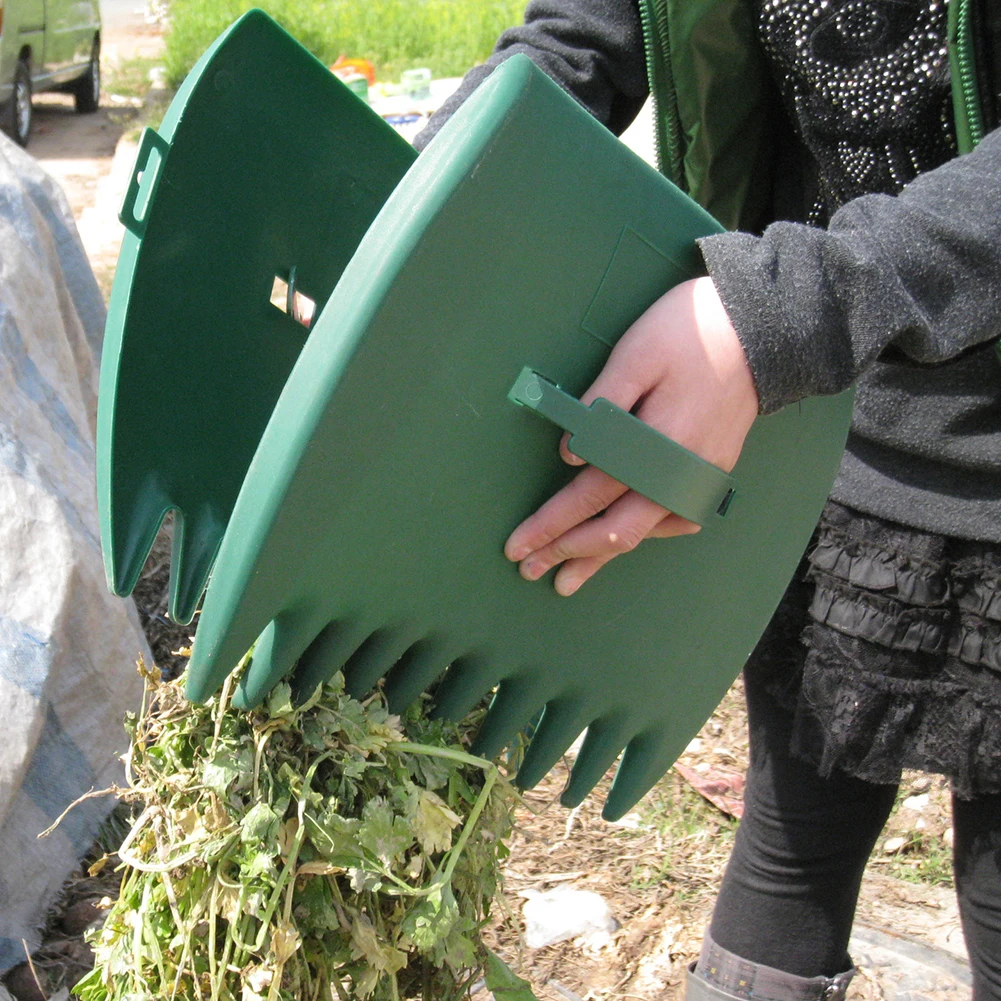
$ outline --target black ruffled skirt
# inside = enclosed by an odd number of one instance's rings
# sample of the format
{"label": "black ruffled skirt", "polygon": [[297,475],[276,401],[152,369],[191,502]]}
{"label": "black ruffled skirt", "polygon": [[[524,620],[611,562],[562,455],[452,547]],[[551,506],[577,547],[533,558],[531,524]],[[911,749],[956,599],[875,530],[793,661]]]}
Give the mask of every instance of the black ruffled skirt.
{"label": "black ruffled skirt", "polygon": [[837,769],[874,783],[897,783],[904,767],[948,775],[959,798],[1001,792],[1001,545],[945,537],[915,530],[828,502],[804,562],[745,668],[748,683],[764,685],[795,717],[792,753],[813,762],[823,776]]}

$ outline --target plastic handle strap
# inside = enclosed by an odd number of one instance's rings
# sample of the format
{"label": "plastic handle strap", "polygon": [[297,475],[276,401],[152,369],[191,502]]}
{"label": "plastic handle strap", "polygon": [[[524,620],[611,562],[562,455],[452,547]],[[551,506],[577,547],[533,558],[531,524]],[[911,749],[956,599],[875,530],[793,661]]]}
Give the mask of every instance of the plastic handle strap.
{"label": "plastic handle strap", "polygon": [[164,163],[170,150],[170,144],[154,130],[147,127],[142,134],[131,179],[125,195],[119,219],[126,228],[140,239],[144,236],[149,206],[152,202],[158,182],[163,172]]}
{"label": "plastic handle strap", "polygon": [[702,526],[715,517],[725,516],[735,492],[735,481],[722,470],[697,456],[632,415],[603,398],[596,399],[589,407],[526,366],[507,395],[510,400],[533,410],[570,433],[569,447],[574,454],[641,494],[680,516]]}

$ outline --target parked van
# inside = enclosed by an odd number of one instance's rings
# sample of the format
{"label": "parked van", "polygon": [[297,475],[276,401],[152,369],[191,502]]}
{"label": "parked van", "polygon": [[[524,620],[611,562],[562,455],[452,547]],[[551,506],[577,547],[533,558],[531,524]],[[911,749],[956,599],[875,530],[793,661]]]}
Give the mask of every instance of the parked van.
{"label": "parked van", "polygon": [[0,126],[22,146],[27,145],[32,119],[32,96],[33,92],[57,90],[74,94],[76,111],[85,113],[97,111],[100,88],[100,38],[101,26],[99,0],[0,0]]}

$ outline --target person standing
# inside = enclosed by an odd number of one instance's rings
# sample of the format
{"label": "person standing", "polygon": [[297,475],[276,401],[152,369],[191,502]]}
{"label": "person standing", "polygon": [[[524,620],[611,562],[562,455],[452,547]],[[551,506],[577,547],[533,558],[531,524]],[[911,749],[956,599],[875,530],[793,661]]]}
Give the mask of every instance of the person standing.
{"label": "person standing", "polygon": [[[744,815],[698,964],[688,974],[689,1000],[739,998],[808,1001],[843,997],[854,970],[847,948],[863,868],[894,801],[903,767],[948,775],[953,787],[956,886],[977,1001],[1001,1000],[1001,368],[996,349],[1001,325],[1001,133],[995,130],[999,89],[992,77],[1001,5],[989,0],[739,0],[657,6],[646,0],[531,0],[523,24],[504,33],[487,63],[474,69],[414,143],[421,149],[482,79],[511,53],[524,52],[613,132],[623,132],[655,85],[660,123],[681,108],[664,157],[668,173],[734,230],[699,241],[708,274],[667,291],[623,336],[583,402],[602,395],[723,469],[733,468],[752,420],[812,394],[836,393],[856,382],[856,408],[842,467],[803,564],[745,669],[751,749]],[[691,525],[589,466],[511,534],[505,552],[533,582],[555,567],[554,588],[568,598],[611,559],[648,539],[689,533]],[[690,167],[719,134],[714,162],[731,180],[712,191]],[[713,84],[730,80],[758,101],[742,119],[726,106]],[[672,42],[671,25],[691,33]]]}

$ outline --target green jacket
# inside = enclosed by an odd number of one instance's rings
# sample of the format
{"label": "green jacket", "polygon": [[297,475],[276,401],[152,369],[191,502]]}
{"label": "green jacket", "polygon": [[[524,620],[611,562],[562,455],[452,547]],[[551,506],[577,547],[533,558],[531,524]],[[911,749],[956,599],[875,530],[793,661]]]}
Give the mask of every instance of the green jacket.
{"label": "green jacket", "polygon": [[[750,0],[639,0],[650,84],[655,103],[655,133],[660,169],[728,228],[756,231],[767,223],[772,199],[776,129],[782,127],[781,103],[756,37],[753,6]],[[1001,79],[1001,0],[950,0],[948,39],[956,130],[960,153],[968,152],[996,123]]]}

